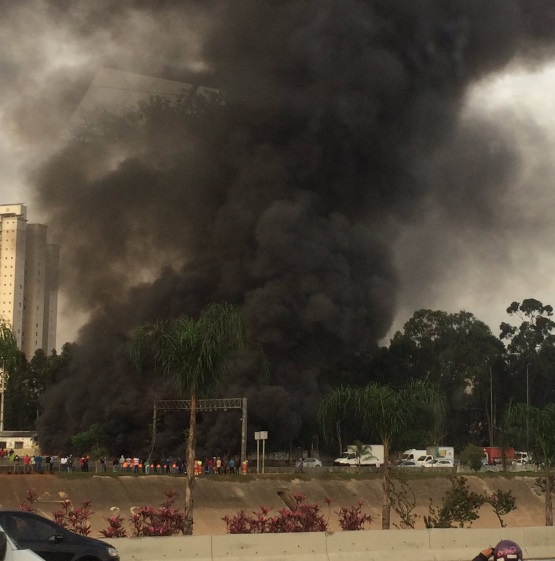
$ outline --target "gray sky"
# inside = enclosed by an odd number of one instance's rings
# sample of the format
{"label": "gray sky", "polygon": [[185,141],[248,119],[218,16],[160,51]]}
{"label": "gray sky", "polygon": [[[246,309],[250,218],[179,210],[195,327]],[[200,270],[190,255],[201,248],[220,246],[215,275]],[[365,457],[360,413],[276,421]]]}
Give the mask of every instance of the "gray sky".
{"label": "gray sky", "polygon": [[[462,309],[469,311],[488,324],[496,336],[501,321],[511,321],[505,310],[510,303],[532,297],[553,305],[555,282],[555,224],[552,213],[555,202],[554,170],[555,138],[555,99],[552,92],[555,84],[555,65],[549,64],[530,71],[516,70],[492,77],[469,91],[464,118],[469,119],[476,115],[502,125],[520,153],[521,165],[516,174],[511,177],[499,206],[505,208],[503,222],[485,236],[483,232],[477,237],[474,231],[461,229],[445,238],[440,212],[432,204],[425,220],[402,231],[397,248],[397,262],[401,272],[402,284],[398,313],[390,334],[401,328],[416,309],[427,308],[456,312]],[[443,270],[442,276],[429,280],[427,292],[412,289],[411,280],[416,276],[426,278],[428,269]],[[438,254],[442,257],[444,267],[430,266]]]}
{"label": "gray sky", "polygon": [[[401,229],[395,247],[395,257],[401,280],[397,314],[390,333],[400,328],[415,310],[422,308],[441,309],[452,312],[466,309],[488,324],[496,334],[499,322],[506,319],[505,309],[511,301],[533,297],[554,305],[555,263],[552,253],[555,240],[555,231],[550,211],[553,207],[553,159],[555,102],[551,94],[555,81],[555,66],[548,66],[532,71],[515,71],[493,77],[469,91],[463,120],[484,119],[502,128],[519,155],[520,163],[515,174],[509,178],[499,205],[504,209],[491,231],[475,230],[463,221],[446,237],[443,210],[432,198],[424,208],[422,219]],[[160,37],[156,49],[159,56],[172,44],[163,41],[173,33],[184,33],[189,48],[182,66],[197,69],[203,66],[197,55],[194,17],[188,29],[184,29],[171,19],[142,18],[122,21],[118,34],[109,33],[100,26],[90,33],[80,33],[72,27],[73,19],[59,21],[43,1],[17,8],[0,26],[0,31],[10,48],[0,55],[0,198],[1,203],[20,202],[27,204],[29,221],[48,223],[48,217],[34,201],[32,172],[35,166],[57,150],[63,141],[63,132],[71,115],[64,108],[74,107],[85,90],[79,90],[102,65],[116,58],[123,67],[134,59],[137,37]],[[74,338],[86,317],[62,296],[60,301],[58,346]],[[73,91],[74,98],[63,97],[68,90]],[[64,88],[68,80],[74,88]],[[493,142],[491,151],[499,149]]]}

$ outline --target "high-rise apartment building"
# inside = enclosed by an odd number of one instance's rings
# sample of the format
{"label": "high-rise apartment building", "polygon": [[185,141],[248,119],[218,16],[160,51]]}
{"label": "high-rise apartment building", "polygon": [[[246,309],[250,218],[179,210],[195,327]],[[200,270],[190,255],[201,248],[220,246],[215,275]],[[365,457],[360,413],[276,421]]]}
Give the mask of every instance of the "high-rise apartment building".
{"label": "high-rise apartment building", "polygon": [[24,204],[0,205],[0,316],[10,324],[17,339],[18,345],[30,361],[36,350],[42,349],[48,354],[56,347],[59,247],[47,243],[47,227],[41,224],[28,224],[27,219],[27,210]]}

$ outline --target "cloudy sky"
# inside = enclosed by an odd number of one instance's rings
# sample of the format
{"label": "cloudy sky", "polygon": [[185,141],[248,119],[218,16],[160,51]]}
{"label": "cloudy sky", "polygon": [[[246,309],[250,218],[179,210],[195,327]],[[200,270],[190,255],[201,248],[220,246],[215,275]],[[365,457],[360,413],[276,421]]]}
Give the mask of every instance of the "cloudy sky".
{"label": "cloudy sky", "polygon": [[[463,309],[471,312],[489,325],[496,335],[501,321],[511,321],[505,311],[510,303],[532,297],[553,305],[555,284],[555,224],[552,214],[555,197],[554,175],[555,131],[555,99],[552,93],[555,82],[555,65],[547,64],[531,70],[516,69],[493,76],[469,90],[463,119],[479,118],[496,122],[506,130],[508,142],[517,149],[517,164],[514,172],[508,179],[504,195],[498,205],[505,208],[504,217],[487,235],[459,228],[454,235],[445,238],[444,225],[433,206],[423,223],[403,231],[399,242],[397,256],[403,284],[399,309],[392,331],[399,329],[415,310],[422,308],[440,309],[453,312]],[[412,289],[411,280],[420,275],[425,276],[431,262],[435,271],[443,270],[443,274],[430,283],[427,292]],[[438,267],[436,261],[439,255],[444,267]],[[495,141],[491,147],[492,152],[499,148]],[[429,249],[422,258],[424,246]]]}
{"label": "cloudy sky", "polygon": [[[505,309],[513,300],[534,297],[552,305],[555,282],[555,229],[551,211],[553,207],[553,160],[555,104],[552,93],[555,82],[555,65],[548,64],[532,69],[511,68],[469,89],[461,123],[484,120],[503,130],[515,159],[513,173],[508,177],[498,205],[504,209],[490,230],[475,230],[463,220],[446,236],[443,211],[432,198],[423,207],[421,220],[408,224],[398,232],[394,255],[401,282],[397,311],[391,333],[402,326],[415,310],[422,308],[441,309],[452,312],[465,308],[487,323],[496,334],[499,322],[506,319]],[[188,48],[180,69],[201,69],[203,64],[197,54],[198,36],[194,13],[189,20],[189,27],[184,30],[182,21],[144,17],[136,21],[122,21],[118,28],[112,21],[109,30],[97,25],[87,32],[75,27],[79,14],[67,19],[42,1],[14,9],[0,26],[0,31],[9,47],[0,56],[0,202],[25,202],[30,222],[48,222],[48,216],[35,201],[33,170],[59,148],[72,113],[97,70],[117,59],[119,67],[137,67],[138,37],[161,37],[156,49],[157,57],[172,52],[172,43],[163,39],[179,32]],[[78,310],[61,294],[58,345],[74,339],[87,314]],[[489,148],[493,153],[504,150],[496,137]],[[453,181],[473,181],[471,173],[464,177],[452,177]],[[422,162],[422,174],[434,173]]]}

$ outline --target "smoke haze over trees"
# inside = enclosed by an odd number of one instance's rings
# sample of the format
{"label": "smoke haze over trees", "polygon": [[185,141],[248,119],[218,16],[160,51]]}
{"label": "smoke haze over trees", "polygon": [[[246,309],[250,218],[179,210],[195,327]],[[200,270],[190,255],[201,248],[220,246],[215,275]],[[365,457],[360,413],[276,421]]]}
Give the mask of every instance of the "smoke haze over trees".
{"label": "smoke haze over trees", "polygon": [[[349,0],[264,2],[232,0],[216,2],[96,2],[93,7],[71,2],[37,2],[38,10],[9,5],[7,20],[20,34],[21,50],[46,58],[22,32],[38,19],[67,33],[66,63],[40,75],[31,72],[12,108],[19,135],[44,138],[43,151],[31,171],[37,201],[63,250],[63,288],[76,310],[91,314],[72,352],[72,373],[45,393],[38,427],[45,445],[63,447],[63,435],[74,434],[102,421],[115,449],[146,446],[153,399],[171,395],[152,371],[138,373],[128,364],[128,333],[140,323],[200,312],[209,302],[226,301],[240,306],[271,364],[270,380],[259,380],[259,364],[240,364],[229,395],[249,397],[249,430],[271,430],[272,445],[282,448],[298,438],[312,438],[316,405],[330,384],[322,369],[339,357],[372,352],[387,333],[394,317],[400,283],[391,250],[400,231],[417,222],[430,203],[441,209],[446,230],[462,227],[486,233],[505,217],[498,204],[519,161],[501,125],[477,120],[461,124],[460,113],[468,88],[478,80],[517,61],[532,64],[549,57],[555,37],[555,7],[548,0],[435,1]],[[47,149],[53,130],[61,134],[96,70],[102,66],[219,88],[221,97],[212,102],[152,99],[141,108],[139,125],[131,116],[116,118],[99,133]],[[238,423],[210,417],[201,436],[207,449],[226,442],[239,443]],[[3,69],[2,88],[9,89],[22,80],[16,58]],[[425,290],[436,264],[431,262],[428,278],[414,280],[414,290]],[[166,438],[176,430],[168,415]]]}

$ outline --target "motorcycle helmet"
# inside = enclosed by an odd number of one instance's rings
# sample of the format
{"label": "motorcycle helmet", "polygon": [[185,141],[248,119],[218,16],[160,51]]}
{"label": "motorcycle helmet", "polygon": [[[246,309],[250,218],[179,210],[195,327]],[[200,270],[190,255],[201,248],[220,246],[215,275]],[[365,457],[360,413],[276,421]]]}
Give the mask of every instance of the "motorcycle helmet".
{"label": "motorcycle helmet", "polygon": [[494,561],[522,561],[523,557],[521,548],[516,542],[509,540],[502,540],[495,546],[494,551],[493,557]]}

